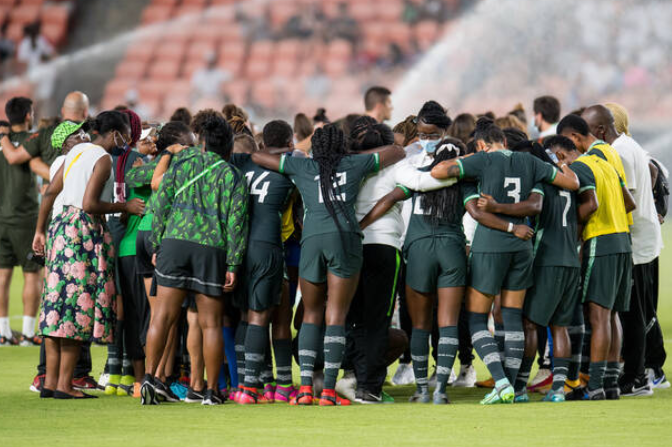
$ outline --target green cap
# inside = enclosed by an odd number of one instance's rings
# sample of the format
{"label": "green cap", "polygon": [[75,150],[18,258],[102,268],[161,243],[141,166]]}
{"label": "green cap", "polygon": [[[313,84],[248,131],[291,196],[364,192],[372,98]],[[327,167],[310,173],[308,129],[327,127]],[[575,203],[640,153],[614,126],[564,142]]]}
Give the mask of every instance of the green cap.
{"label": "green cap", "polygon": [[52,134],[51,141],[53,148],[57,149],[61,149],[66,139],[78,130],[84,125],[84,122],[80,123],[75,123],[71,121],[64,121],[55,128]]}

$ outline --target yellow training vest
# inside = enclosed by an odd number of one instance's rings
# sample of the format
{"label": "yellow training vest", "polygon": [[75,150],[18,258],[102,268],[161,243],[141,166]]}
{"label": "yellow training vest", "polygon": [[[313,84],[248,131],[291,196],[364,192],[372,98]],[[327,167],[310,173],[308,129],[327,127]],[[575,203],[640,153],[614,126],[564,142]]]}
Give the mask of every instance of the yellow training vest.
{"label": "yellow training vest", "polygon": [[583,231],[583,242],[598,236],[617,233],[628,233],[629,229],[621,185],[617,172],[612,165],[597,155],[584,155],[575,161],[582,163],[590,168],[595,178],[595,190],[598,202],[598,209],[590,218]]}
{"label": "yellow training vest", "polygon": [[[607,160],[610,165],[612,165],[622,180],[625,187],[628,187],[624,169],[622,161],[620,156],[616,150],[612,146],[605,142],[598,139],[589,149],[589,151],[594,148],[598,149],[603,153]],[[632,213],[628,213],[627,216],[628,221],[628,225],[633,225],[633,220]]]}

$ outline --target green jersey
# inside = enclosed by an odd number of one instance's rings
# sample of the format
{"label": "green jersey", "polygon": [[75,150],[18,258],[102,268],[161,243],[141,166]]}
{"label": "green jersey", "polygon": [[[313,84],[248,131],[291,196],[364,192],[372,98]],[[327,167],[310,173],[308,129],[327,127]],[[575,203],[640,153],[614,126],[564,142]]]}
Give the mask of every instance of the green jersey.
{"label": "green jersey", "polygon": [[26,151],[33,157],[40,157],[49,167],[57,157],[61,154],[61,150],[53,148],[51,141],[52,134],[59,123],[46,127],[31,135],[23,144]]}
{"label": "green jersey", "polygon": [[423,207],[423,193],[411,191],[404,187],[399,185],[397,187],[403,190],[407,199],[411,197],[412,203],[412,209],[405,240],[405,245],[409,247],[412,242],[423,238],[442,237],[458,237],[466,243],[462,223],[462,218],[464,214],[464,207],[462,203],[464,191],[459,184],[455,186],[460,192],[461,199],[458,203],[451,219],[434,223]]}
{"label": "green jersey", "polygon": [[[294,157],[283,155],[281,159],[279,172],[288,176],[297,187],[301,194],[304,205],[304,223],[302,240],[315,235],[339,232],[338,228],[325,206],[319,182],[319,164],[312,159]],[[367,175],[378,171],[380,166],[378,154],[347,155],[342,158],[337,168],[336,179],[334,186],[335,196],[331,200],[341,202],[344,212],[340,212],[340,207],[335,202],[336,216],[343,232],[361,233],[355,212],[355,205],[361,184]]]}
{"label": "green jersey", "polygon": [[[156,158],[150,162],[131,169],[125,176],[126,187],[130,189],[130,193],[127,199],[129,201],[135,198],[139,198],[146,202],[146,211],[148,208],[147,204],[152,195],[151,184],[151,180],[158,161]],[[119,245],[118,257],[136,256],[136,241],[137,233],[140,229],[140,225],[145,216],[130,215],[128,219],[124,235]],[[147,230],[151,230],[151,221],[150,226]]]}
{"label": "green jersey", "polygon": [[202,153],[198,150],[191,150],[173,162],[164,175],[157,196],[150,241],[156,253],[163,239],[181,240],[225,250],[227,268],[233,272],[242,263],[247,243],[248,225],[247,215],[248,197],[245,179],[239,171],[216,154],[208,152]]}
{"label": "green jersey", "polygon": [[[460,178],[473,178],[479,181],[480,192],[491,195],[498,203],[507,204],[517,203],[522,200],[526,200],[536,184],[542,182],[552,183],[557,173],[557,168],[527,153],[515,153],[508,150],[500,150],[495,152],[482,152],[457,160],[460,171]],[[475,233],[471,251],[485,253],[499,253],[523,251],[531,248],[531,242],[517,238],[514,234],[489,228],[482,225],[478,225]],[[499,217],[516,225],[525,224],[526,218],[509,216],[500,214]]]}
{"label": "green jersey", "polygon": [[553,267],[557,266],[572,267],[580,267],[578,254],[576,194],[548,184],[543,184],[536,187],[534,191],[540,190],[544,196],[542,212],[537,217],[537,222],[534,243],[535,267]]}
{"label": "green jersey", "polygon": [[[0,225],[10,225],[18,227],[34,227],[38,213],[38,194],[35,176],[32,172],[27,162],[19,165],[10,165],[4,155],[0,153]],[[15,147],[21,146],[31,135],[27,132],[12,132],[7,136]]]}
{"label": "green jersey", "polygon": [[294,188],[293,184],[283,175],[263,168],[252,162],[250,154],[232,154],[231,163],[241,171],[247,180],[249,199],[250,230],[248,238],[251,241],[258,241],[265,242],[282,247],[281,229],[282,225],[281,218],[289,197]]}

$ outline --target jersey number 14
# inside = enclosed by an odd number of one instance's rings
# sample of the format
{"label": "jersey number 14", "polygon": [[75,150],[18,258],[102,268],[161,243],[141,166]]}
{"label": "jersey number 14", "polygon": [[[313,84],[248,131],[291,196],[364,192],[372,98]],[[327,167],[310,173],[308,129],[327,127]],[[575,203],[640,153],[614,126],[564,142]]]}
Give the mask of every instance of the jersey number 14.
{"label": "jersey number 14", "polygon": [[264,200],[269,191],[270,181],[263,181],[269,174],[269,172],[263,172],[258,178],[253,181],[254,173],[253,171],[250,171],[245,174],[250,194],[253,195],[258,196],[258,203],[264,203]]}

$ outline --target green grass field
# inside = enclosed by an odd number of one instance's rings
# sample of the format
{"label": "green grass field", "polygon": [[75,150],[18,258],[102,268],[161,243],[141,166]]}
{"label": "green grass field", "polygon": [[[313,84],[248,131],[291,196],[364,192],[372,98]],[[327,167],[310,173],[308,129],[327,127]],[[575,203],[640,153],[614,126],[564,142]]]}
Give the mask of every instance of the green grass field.
{"label": "green grass field", "polygon": [[[387,391],[397,399],[398,404],[381,406],[354,406],[347,408],[297,408],[279,404],[253,407],[241,407],[231,403],[218,407],[183,404],[173,404],[144,408],[133,398],[108,397],[80,402],[47,400],[42,402],[36,394],[28,391],[38,357],[38,348],[0,347],[0,446],[115,446],[124,447],[147,446],[270,445],[339,445],[345,447],[357,445],[421,445],[518,446],[527,442],[547,446],[672,446],[672,389],[657,391],[653,397],[626,398],[613,402],[570,402],[563,404],[534,403],[509,406],[481,407],[478,402],[485,392],[479,389],[448,389],[454,405],[438,407],[431,405],[412,405],[405,403],[413,391],[412,387],[386,387]],[[672,352],[672,241],[672,229],[668,224],[665,233],[668,248],[661,258],[661,290],[659,315],[666,337],[668,352]],[[19,331],[21,323],[20,275],[15,275],[10,310],[13,328]],[[93,352],[95,376],[101,372],[106,355],[104,348],[94,347]],[[487,375],[483,364],[476,360],[480,379]],[[672,362],[667,362],[668,371],[672,374]]]}

